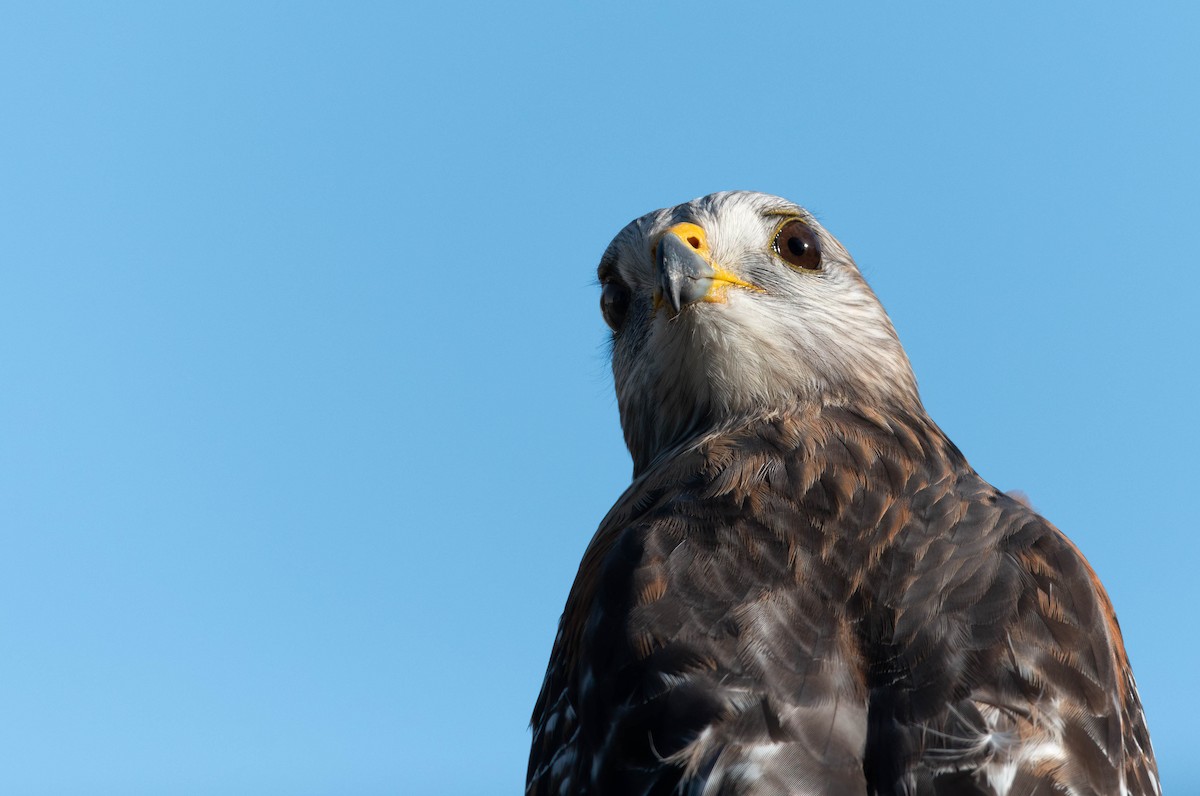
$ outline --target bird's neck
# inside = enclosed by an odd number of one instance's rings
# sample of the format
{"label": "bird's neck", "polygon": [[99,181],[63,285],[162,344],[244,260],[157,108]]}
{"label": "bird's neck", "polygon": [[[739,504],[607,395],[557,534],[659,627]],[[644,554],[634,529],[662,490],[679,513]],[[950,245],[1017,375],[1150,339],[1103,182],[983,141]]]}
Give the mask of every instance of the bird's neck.
{"label": "bird's neck", "polygon": [[825,396],[821,399],[800,400],[781,406],[719,416],[714,415],[710,407],[704,407],[689,417],[670,418],[642,426],[626,427],[626,438],[634,463],[635,478],[662,462],[688,450],[756,438],[771,439],[770,447],[777,453],[787,453],[789,446],[802,452],[833,445],[840,446],[847,440],[871,439],[873,444],[896,448],[911,455],[939,458],[954,467],[967,465],[964,457],[919,404],[853,401],[837,396]]}

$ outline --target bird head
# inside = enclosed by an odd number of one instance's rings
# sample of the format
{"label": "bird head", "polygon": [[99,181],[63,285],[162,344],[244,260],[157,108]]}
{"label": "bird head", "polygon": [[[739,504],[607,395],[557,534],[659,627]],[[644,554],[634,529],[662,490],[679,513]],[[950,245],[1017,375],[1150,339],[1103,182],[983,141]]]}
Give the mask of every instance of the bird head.
{"label": "bird head", "polygon": [[770,195],[741,191],[718,193],[647,214],[627,225],[608,246],[598,269],[603,317],[612,330],[612,363],[625,438],[639,473],[662,453],[710,429],[807,404],[872,404],[921,411],[915,378],[889,318],[844,248],[803,207]]}

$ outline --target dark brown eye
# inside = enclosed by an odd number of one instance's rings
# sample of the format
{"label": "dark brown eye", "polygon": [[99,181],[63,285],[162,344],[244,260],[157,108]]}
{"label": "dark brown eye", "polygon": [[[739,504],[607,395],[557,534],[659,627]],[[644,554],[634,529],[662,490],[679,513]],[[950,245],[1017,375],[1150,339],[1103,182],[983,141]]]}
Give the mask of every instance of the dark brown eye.
{"label": "dark brown eye", "polygon": [[785,223],[777,233],[774,243],[774,250],[783,259],[794,267],[808,271],[819,271],[821,267],[821,250],[819,238],[806,224],[799,220],[792,220]]}
{"label": "dark brown eye", "polygon": [[616,333],[624,324],[628,311],[631,295],[629,289],[622,284],[614,281],[604,282],[601,295],[600,302],[603,317],[607,325]]}

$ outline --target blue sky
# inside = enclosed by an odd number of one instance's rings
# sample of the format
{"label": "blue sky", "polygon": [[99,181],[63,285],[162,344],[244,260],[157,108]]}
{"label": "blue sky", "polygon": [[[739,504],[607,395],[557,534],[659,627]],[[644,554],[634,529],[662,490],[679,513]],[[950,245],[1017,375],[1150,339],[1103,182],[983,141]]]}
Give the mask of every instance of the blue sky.
{"label": "blue sky", "polygon": [[593,269],[609,238],[633,216],[716,190],[748,187],[802,202],[850,249],[896,322],[931,412],[982,474],[1004,489],[1021,489],[1084,550],[1108,586],[1123,624],[1168,790],[1200,792],[1200,766],[1194,753],[1197,525],[1197,191],[1200,180],[1200,13],[1194,4],[913,4],[825,9],[794,4],[440,4],[68,4],[30,3],[0,9],[0,639],[0,783],[20,794],[488,794],[520,791],[528,745],[527,723],[562,605],[585,543],[629,477],[607,365]]}

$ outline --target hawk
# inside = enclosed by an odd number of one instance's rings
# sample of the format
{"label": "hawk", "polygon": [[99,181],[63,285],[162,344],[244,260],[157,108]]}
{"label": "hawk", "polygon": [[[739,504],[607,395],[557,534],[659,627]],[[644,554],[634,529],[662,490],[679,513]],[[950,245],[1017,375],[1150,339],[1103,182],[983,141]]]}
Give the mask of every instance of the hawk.
{"label": "hawk", "polygon": [[1159,794],[1160,787],[1144,715],[1112,606],[1092,569],[1072,542],[1024,503],[985,483],[924,410],[910,364],[888,317],[845,249],[804,209],[779,197],[728,191],[651,213],[631,222],[612,242],[599,263],[602,315],[612,330],[612,362],[623,433],[634,463],[634,481],[603,521],[585,553],[562,617],[533,717],[527,796],[802,794]]}

